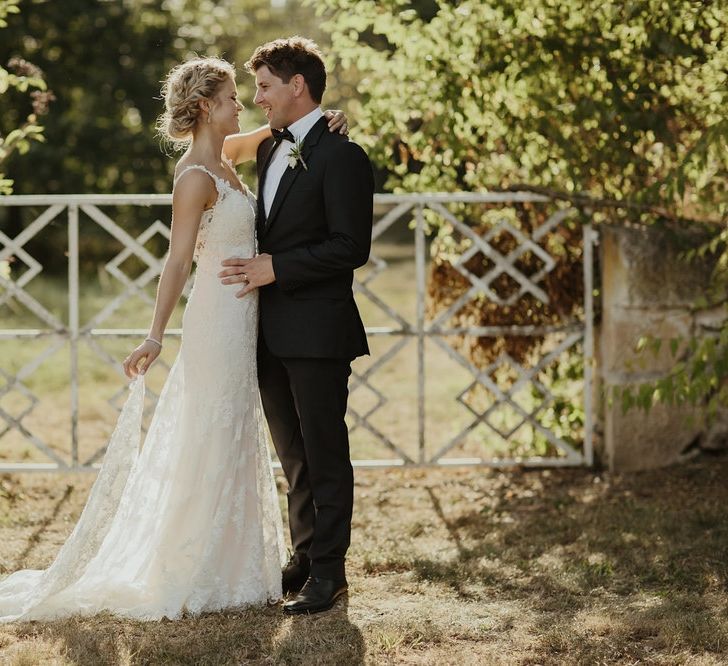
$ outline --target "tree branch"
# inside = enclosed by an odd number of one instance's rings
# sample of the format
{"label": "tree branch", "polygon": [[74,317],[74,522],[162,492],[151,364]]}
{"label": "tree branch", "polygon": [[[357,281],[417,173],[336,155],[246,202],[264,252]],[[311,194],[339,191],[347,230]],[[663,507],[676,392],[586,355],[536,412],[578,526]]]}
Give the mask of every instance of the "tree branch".
{"label": "tree branch", "polygon": [[651,204],[644,204],[629,200],[620,200],[608,198],[597,198],[585,193],[574,194],[544,187],[525,184],[515,184],[505,188],[494,188],[493,191],[510,192],[518,191],[539,194],[557,200],[567,201],[578,207],[587,208],[603,208],[626,209],[655,214],[665,219],[678,222],[686,222],[710,225],[715,225],[718,220],[709,220],[693,218],[687,218],[679,216],[662,207]]}

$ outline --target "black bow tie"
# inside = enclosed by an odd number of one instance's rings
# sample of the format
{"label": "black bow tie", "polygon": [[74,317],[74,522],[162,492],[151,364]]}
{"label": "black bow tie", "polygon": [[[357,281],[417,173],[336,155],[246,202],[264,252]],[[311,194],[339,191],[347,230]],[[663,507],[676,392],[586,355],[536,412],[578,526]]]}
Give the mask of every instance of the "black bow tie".
{"label": "black bow tie", "polygon": [[272,135],[276,143],[280,143],[285,140],[286,140],[292,143],[296,143],[294,137],[288,128],[285,128],[281,130],[275,129],[271,129]]}

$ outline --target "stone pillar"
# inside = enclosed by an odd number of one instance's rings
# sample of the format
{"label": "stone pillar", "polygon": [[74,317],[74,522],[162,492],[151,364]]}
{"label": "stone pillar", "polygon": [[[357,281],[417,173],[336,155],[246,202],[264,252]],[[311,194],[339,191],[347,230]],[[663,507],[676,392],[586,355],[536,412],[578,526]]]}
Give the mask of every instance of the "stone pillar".
{"label": "stone pillar", "polygon": [[[635,408],[624,414],[617,400],[610,404],[608,398],[613,388],[656,379],[668,372],[675,362],[670,350],[669,338],[688,337],[697,332],[698,326],[692,311],[698,298],[704,294],[709,283],[712,267],[708,262],[688,262],[680,256],[685,250],[704,241],[704,237],[652,227],[604,225],[601,229],[601,282],[602,310],[597,339],[597,376],[602,387],[601,441],[597,442],[597,454],[611,470],[627,471],[653,468],[678,462],[693,454],[706,434],[701,410],[688,407],[669,407],[659,404],[646,413]],[[655,356],[650,350],[638,355],[635,346],[642,335],[664,339],[660,352]]]}

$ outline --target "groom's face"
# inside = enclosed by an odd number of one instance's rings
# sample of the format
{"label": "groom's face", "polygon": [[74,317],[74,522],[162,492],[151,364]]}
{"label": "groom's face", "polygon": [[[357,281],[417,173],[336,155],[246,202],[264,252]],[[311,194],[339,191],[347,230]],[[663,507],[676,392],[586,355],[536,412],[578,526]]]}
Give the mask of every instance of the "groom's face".
{"label": "groom's face", "polygon": [[291,107],[294,100],[293,77],[288,83],[284,83],[282,79],[272,73],[267,66],[263,65],[256,70],[256,94],[253,102],[263,110],[271,127],[277,129],[282,129],[290,124]]}

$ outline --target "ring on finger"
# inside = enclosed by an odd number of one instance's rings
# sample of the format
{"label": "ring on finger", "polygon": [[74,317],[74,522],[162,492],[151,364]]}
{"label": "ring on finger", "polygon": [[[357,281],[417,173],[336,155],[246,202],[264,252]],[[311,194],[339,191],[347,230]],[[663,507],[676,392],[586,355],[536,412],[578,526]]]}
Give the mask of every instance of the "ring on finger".
{"label": "ring on finger", "polygon": [[248,282],[248,278],[246,273],[242,273],[242,275],[243,281]]}

